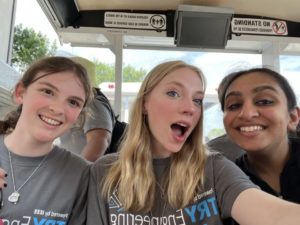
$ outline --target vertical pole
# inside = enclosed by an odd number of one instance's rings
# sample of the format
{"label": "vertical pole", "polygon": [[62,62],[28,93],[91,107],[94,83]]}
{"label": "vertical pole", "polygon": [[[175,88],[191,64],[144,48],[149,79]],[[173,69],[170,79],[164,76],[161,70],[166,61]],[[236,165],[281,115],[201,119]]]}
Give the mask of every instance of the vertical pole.
{"label": "vertical pole", "polygon": [[280,43],[278,42],[274,42],[272,41],[270,45],[263,49],[262,54],[262,65],[267,67],[271,67],[269,68],[272,69],[280,73]]}
{"label": "vertical pole", "polygon": [[122,78],[123,58],[123,35],[116,35],[115,38],[115,84],[115,97],[114,106],[115,114],[120,116],[123,120],[124,115],[122,115],[122,84],[123,80]]}
{"label": "vertical pole", "polygon": [[15,16],[17,0],[3,0],[1,1],[0,2],[0,25],[1,29],[0,36],[0,41],[1,45],[0,50],[0,60],[4,61],[5,63],[10,64],[11,60],[11,52],[13,41],[14,24],[15,20]]}

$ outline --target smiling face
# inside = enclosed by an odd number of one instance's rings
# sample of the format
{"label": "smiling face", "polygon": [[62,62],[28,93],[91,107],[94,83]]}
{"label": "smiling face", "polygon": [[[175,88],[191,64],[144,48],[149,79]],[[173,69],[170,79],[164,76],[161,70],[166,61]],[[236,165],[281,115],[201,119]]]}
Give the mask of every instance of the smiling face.
{"label": "smiling face", "polygon": [[182,68],[174,70],[164,77],[145,99],[144,108],[144,113],[147,115],[150,131],[153,137],[153,153],[154,157],[159,158],[169,157],[173,153],[180,151],[183,145],[199,121],[201,115],[202,101],[204,96],[203,85],[198,74],[189,68]]}
{"label": "smiling face", "polygon": [[227,133],[232,139],[236,143],[248,152],[266,151],[271,153],[279,149],[288,149],[288,130],[295,126],[298,121],[298,116],[294,109],[290,113],[287,106],[287,98],[281,87],[278,84],[271,76],[260,72],[252,72],[241,76],[232,82],[226,91],[224,105],[224,125]]}
{"label": "smiling face", "polygon": [[29,135],[37,141],[44,142],[51,142],[56,138],[66,132],[77,119],[83,107],[86,98],[84,89],[81,82],[76,75],[69,71],[65,71],[47,75],[42,77],[43,73],[37,73],[36,78],[41,77],[25,88],[21,83],[16,87],[15,94],[15,99],[17,104],[22,104],[22,111],[15,130],[17,130]]}

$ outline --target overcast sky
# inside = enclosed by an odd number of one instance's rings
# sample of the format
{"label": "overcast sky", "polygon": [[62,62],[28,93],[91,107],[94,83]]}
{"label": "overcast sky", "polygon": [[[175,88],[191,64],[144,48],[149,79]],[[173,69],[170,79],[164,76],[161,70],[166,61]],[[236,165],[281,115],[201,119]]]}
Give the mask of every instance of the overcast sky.
{"label": "overcast sky", "polygon": [[[124,64],[129,64],[138,68],[143,68],[149,71],[152,67],[165,60],[180,59],[198,66],[202,69],[207,78],[209,84],[213,87],[217,86],[218,83],[222,76],[229,72],[238,68],[245,68],[253,66],[257,66],[261,64],[261,56],[250,54],[238,54],[212,53],[190,52],[172,52],[172,53],[164,51],[148,51],[145,55],[145,51],[141,50],[124,50],[123,55]],[[58,45],[59,43],[57,35],[36,0],[18,0],[15,24],[22,24],[35,30],[47,35],[50,40],[57,40]],[[97,59],[102,62],[107,63],[114,63],[114,55],[110,50],[101,48],[92,48],[87,49],[83,48],[73,48],[68,45],[64,45],[59,48],[73,54],[82,56],[90,60]],[[300,67],[300,57],[282,57],[282,71],[294,81],[299,81],[290,83],[294,86],[295,91],[299,93],[300,74],[299,75]]]}
{"label": "overcast sky", "polygon": [[[40,6],[37,0],[17,0],[17,6],[16,13],[15,24],[19,24],[21,23],[25,26],[33,29],[38,32],[40,32],[48,37],[51,41],[56,40],[59,46],[59,41],[57,35]],[[72,48],[67,44],[58,47],[62,50],[67,51],[76,55],[79,54],[83,57],[93,60],[93,57],[98,58],[102,61],[106,63],[114,63],[114,55],[107,49],[100,49],[92,48],[94,49],[85,50],[82,48]]]}

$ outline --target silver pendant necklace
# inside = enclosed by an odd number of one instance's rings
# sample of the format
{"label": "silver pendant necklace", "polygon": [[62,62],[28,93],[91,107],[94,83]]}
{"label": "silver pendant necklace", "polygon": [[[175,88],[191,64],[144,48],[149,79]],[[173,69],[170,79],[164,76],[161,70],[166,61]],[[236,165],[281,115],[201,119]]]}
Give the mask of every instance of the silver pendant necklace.
{"label": "silver pendant necklace", "polygon": [[12,163],[11,154],[9,150],[8,149],[9,161],[10,165],[11,173],[13,184],[14,192],[8,197],[8,201],[14,204],[17,204],[19,200],[20,196],[19,190],[20,192],[20,190],[31,178],[41,166],[46,159],[49,153],[45,156],[44,157],[38,165],[29,176],[21,186],[17,189],[16,189],[14,173]]}

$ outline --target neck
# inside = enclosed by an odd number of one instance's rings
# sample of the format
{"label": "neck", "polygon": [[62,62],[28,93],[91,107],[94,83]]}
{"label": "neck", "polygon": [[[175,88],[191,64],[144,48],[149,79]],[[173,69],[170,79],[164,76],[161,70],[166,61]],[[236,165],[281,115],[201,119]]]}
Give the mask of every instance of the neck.
{"label": "neck", "polygon": [[279,148],[275,149],[271,149],[268,154],[260,152],[261,153],[248,153],[248,161],[251,166],[256,172],[259,176],[262,179],[270,185],[268,186],[272,187],[272,189],[278,193],[280,193],[280,175],[283,170],[285,165],[289,158],[290,157],[289,146],[288,142],[287,141],[286,145],[280,147],[280,150]]}
{"label": "neck", "polygon": [[286,144],[283,148],[282,146],[278,149],[272,149],[269,151],[262,152],[256,153],[258,152],[252,153],[247,153],[248,157],[248,160],[252,167],[259,173],[266,173],[270,172],[280,174],[282,171],[288,159],[290,154],[289,151],[289,145],[287,142]]}
{"label": "neck", "polygon": [[47,154],[52,150],[53,146],[52,147],[52,142],[39,142],[34,140],[27,135],[25,134],[21,136],[19,135],[14,131],[13,132],[6,136],[5,135],[4,142],[5,144],[8,149],[15,154],[23,156],[35,157],[42,156]]}

